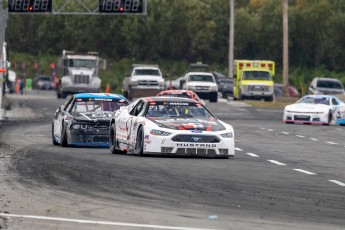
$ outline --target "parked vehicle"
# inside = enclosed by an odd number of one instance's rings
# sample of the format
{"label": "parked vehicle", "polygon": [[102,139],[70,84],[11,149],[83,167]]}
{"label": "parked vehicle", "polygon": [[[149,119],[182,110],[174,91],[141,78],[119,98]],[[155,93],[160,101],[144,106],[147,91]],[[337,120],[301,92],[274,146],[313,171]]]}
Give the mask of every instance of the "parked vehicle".
{"label": "parked vehicle", "polygon": [[38,76],[35,80],[34,85],[35,83],[35,88],[42,90],[48,90],[53,89],[53,82],[52,77],[48,76]]}
{"label": "parked vehicle", "polygon": [[273,61],[251,60],[234,60],[234,70],[235,74],[234,79],[235,80],[233,92],[234,100],[251,99],[263,99],[267,101],[272,101],[274,96],[274,86],[273,77],[275,73],[275,64]]}
{"label": "parked vehicle", "polygon": [[[275,97],[283,97],[284,95],[283,88],[283,84],[277,83],[275,83],[274,86],[274,93]],[[287,89],[288,93],[288,97],[299,97],[299,93],[296,87],[294,86],[288,85]]]}
{"label": "parked vehicle", "polygon": [[222,95],[222,98],[228,98],[229,96],[231,97],[233,96],[233,92],[234,80],[230,78],[223,78],[225,79],[220,79],[218,82],[218,93],[219,91]]}
{"label": "parked vehicle", "polygon": [[123,92],[124,96],[130,100],[140,97],[147,96],[152,96],[156,95],[160,91],[165,89],[165,80],[160,69],[158,65],[137,64],[133,64],[130,73],[126,75],[123,81]]}
{"label": "parked vehicle", "polygon": [[340,80],[332,78],[325,78],[315,77],[311,82],[308,89],[308,94],[311,95],[323,94],[328,95],[344,95],[345,93],[343,84]]}

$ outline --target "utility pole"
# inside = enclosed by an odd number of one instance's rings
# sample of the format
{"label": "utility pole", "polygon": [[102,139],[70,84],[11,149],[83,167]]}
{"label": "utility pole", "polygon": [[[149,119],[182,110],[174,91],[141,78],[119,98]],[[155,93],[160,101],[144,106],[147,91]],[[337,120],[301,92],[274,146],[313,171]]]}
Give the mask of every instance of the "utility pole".
{"label": "utility pole", "polygon": [[282,0],[282,6],[283,22],[283,26],[282,24],[283,30],[283,88],[284,96],[288,96],[288,80],[289,64],[288,45],[288,0]]}
{"label": "utility pole", "polygon": [[230,0],[229,4],[230,6],[229,25],[229,47],[228,58],[229,56],[228,65],[228,76],[229,78],[233,78],[234,69],[233,71],[234,65],[234,0]]}

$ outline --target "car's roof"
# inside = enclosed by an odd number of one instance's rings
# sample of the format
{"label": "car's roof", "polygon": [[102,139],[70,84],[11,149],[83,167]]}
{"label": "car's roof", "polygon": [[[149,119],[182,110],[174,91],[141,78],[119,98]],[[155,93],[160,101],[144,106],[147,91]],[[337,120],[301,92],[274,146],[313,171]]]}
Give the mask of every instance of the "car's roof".
{"label": "car's roof", "polygon": [[193,99],[191,99],[179,97],[171,97],[167,96],[165,97],[145,97],[141,98],[143,99],[150,102],[185,102],[198,103]]}
{"label": "car's roof", "polygon": [[333,78],[329,78],[317,77],[318,80],[327,81],[340,82],[340,80],[338,79]]}
{"label": "car's roof", "polygon": [[320,94],[322,95],[305,95],[304,98],[310,97],[317,98],[338,98],[336,96],[330,95],[324,95]]}
{"label": "car's roof", "polygon": [[187,93],[194,94],[194,91],[190,90],[165,90],[158,93],[159,94],[164,94],[162,93],[171,94],[182,94]]}
{"label": "car's roof", "polygon": [[212,72],[189,72],[185,75],[212,75],[213,76]]}
{"label": "car's roof", "polygon": [[127,100],[123,95],[117,94],[101,93],[79,93],[74,95],[76,99],[77,98],[102,98],[117,99],[121,100],[123,99]]}

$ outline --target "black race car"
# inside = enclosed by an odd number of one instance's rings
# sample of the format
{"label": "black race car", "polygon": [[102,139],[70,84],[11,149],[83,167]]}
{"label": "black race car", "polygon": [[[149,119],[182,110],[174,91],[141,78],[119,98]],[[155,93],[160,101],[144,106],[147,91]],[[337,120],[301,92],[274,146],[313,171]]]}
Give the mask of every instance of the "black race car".
{"label": "black race car", "polygon": [[61,106],[56,110],[52,124],[52,143],[55,145],[60,145],[64,147],[70,145],[93,146],[108,147],[109,143],[109,134],[110,120],[114,111],[118,110],[120,107],[128,105],[128,101],[124,96],[116,94],[88,93],[80,93],[74,95],[67,100],[65,104]]}

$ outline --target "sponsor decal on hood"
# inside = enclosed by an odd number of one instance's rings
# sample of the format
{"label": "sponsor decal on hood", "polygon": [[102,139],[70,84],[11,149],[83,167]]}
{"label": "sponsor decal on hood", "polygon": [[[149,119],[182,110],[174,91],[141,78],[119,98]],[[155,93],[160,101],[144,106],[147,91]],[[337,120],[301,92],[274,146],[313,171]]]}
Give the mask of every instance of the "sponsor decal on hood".
{"label": "sponsor decal on hood", "polygon": [[112,116],[112,112],[104,111],[100,112],[91,112],[79,113],[75,114],[75,118],[76,120],[85,121],[97,121],[106,120],[110,120]]}
{"label": "sponsor decal on hood", "polygon": [[163,128],[165,128],[177,130],[190,130],[211,131],[220,131],[225,130],[225,127],[216,119],[212,117],[210,119],[190,118],[152,118],[146,117],[150,120],[159,126]]}

